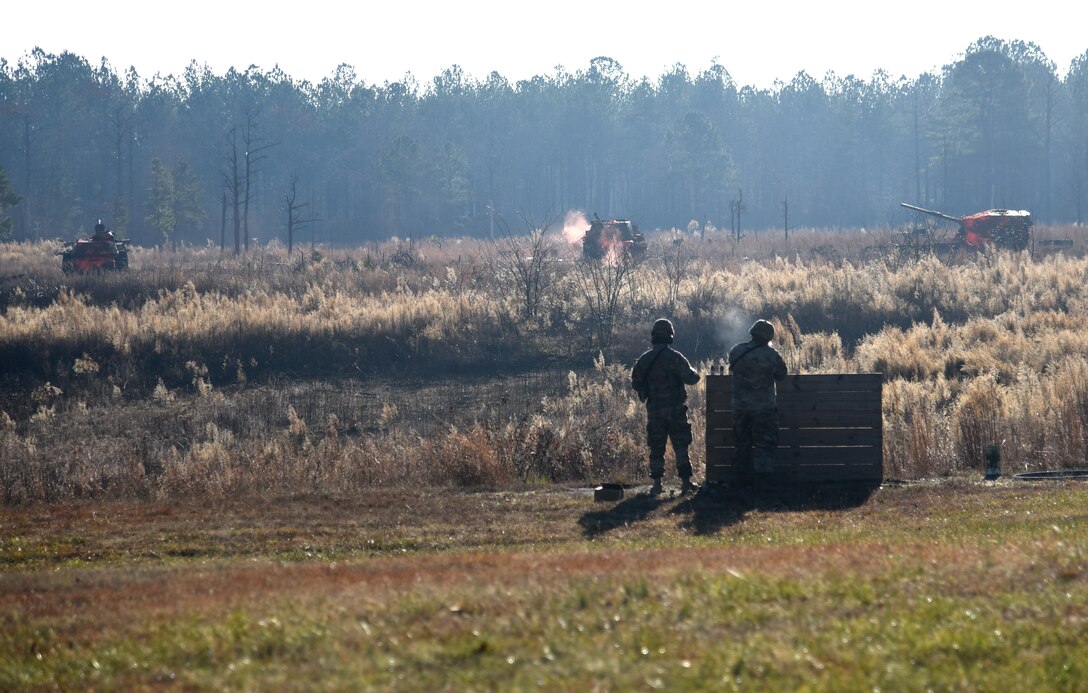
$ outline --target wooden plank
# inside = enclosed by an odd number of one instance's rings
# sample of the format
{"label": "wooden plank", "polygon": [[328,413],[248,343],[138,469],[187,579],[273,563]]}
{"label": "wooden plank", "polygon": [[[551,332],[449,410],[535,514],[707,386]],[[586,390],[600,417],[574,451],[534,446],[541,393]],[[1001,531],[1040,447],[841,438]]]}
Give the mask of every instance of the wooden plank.
{"label": "wooden plank", "polygon": [[[792,407],[800,407],[808,409],[820,408],[851,409],[875,407],[879,409],[882,403],[880,392],[795,392],[781,392],[777,395],[776,402],[780,410]],[[719,393],[707,393],[707,407],[711,410],[732,410],[732,402],[730,397]]]}
{"label": "wooden plank", "polygon": [[[817,375],[794,375],[779,383],[778,396],[780,443],[775,462],[774,482],[786,483],[823,483],[841,481],[880,482],[883,476],[882,453],[882,376],[878,374],[821,374]],[[709,481],[732,481],[739,471],[732,464],[734,455],[732,423],[731,376],[708,376],[706,380],[706,474]]]}
{"label": "wooden plank", "polygon": [[780,394],[787,391],[830,392],[853,392],[860,391],[880,393],[882,389],[883,379],[883,374],[796,374],[787,376],[783,381],[778,381],[777,388]]}
{"label": "wooden plank", "polygon": [[[882,411],[882,403],[873,399],[868,393],[845,393],[838,395],[810,396],[802,398],[779,398],[777,407],[780,417],[804,415],[803,416],[815,415],[834,416],[840,412],[871,411],[878,413]],[[726,413],[731,414],[733,410],[731,405],[726,406],[721,404],[714,406],[708,403],[706,410],[710,415],[717,413]]]}
{"label": "wooden plank", "polygon": [[829,464],[866,464],[882,457],[882,445],[860,445],[854,446],[820,447],[816,446],[779,448],[779,454],[775,457],[784,457],[790,460],[794,464],[811,465],[815,466]]}
{"label": "wooden plank", "polygon": [[[787,376],[784,380],[776,382],[776,389],[779,394],[790,392],[873,392],[878,393],[882,391],[883,374],[796,374]],[[732,391],[732,376],[705,376],[705,384],[707,395],[724,395],[730,398]]]}
{"label": "wooden plank", "polygon": [[[772,473],[782,477],[810,479],[859,478],[880,478],[883,473],[883,464],[869,464],[867,465],[839,465],[801,466],[775,465]],[[734,465],[720,464],[706,467],[708,479],[712,480],[738,476],[739,470]]]}
{"label": "wooden plank", "polygon": [[[778,424],[779,430],[786,431],[813,429],[826,429],[830,430],[843,429],[882,429],[879,411],[858,411],[820,412],[802,412],[798,417],[789,412],[779,412]],[[733,425],[733,412],[717,412],[707,413],[706,430],[707,435],[716,435],[716,432],[724,431],[732,435]]]}
{"label": "wooden plank", "polygon": [[[875,427],[827,428],[793,428],[781,427],[779,433],[779,447],[810,446],[879,446],[883,441],[882,429]],[[708,445],[731,447],[735,441],[732,428],[714,428],[706,431],[706,440]]]}
{"label": "wooden plank", "polygon": [[882,428],[882,417],[880,408],[873,408],[868,410],[812,411],[791,411],[780,417],[780,425],[784,424],[791,428],[831,428],[835,427],[854,428]]}
{"label": "wooden plank", "polygon": [[[871,481],[880,482],[883,478],[883,470],[881,465],[855,465],[836,467],[831,466],[813,467],[777,467],[769,476],[768,481],[775,483],[809,483],[839,481]],[[728,482],[736,480],[739,471],[729,466],[708,467],[706,473],[707,480],[713,482]]]}
{"label": "wooden plank", "polygon": [[[809,447],[777,448],[775,464],[797,466],[844,465],[857,464],[874,464],[882,459],[882,448],[878,445],[871,446],[845,447]],[[731,463],[734,453],[733,447],[716,446],[707,450],[707,460],[713,460],[717,463]]]}
{"label": "wooden plank", "polygon": [[882,444],[882,430],[875,428],[808,428],[804,429],[780,429],[779,447],[807,446],[878,446]]}
{"label": "wooden plank", "polygon": [[[877,389],[883,384],[884,375],[879,373],[868,373],[858,374],[850,373],[848,374],[791,374],[777,383],[786,383],[803,389],[840,388],[848,388]],[[705,382],[708,387],[717,386],[731,387],[732,375],[704,375]]]}
{"label": "wooden plank", "polygon": [[[780,426],[784,428],[832,428],[836,427],[851,428],[878,428],[882,427],[881,411],[877,409],[866,410],[822,411],[818,412],[802,411],[780,411]],[[707,411],[707,430],[732,429],[733,416],[731,411]]]}
{"label": "wooden plank", "polygon": [[880,409],[882,404],[880,394],[868,392],[854,392],[832,393],[818,392],[820,393],[783,393],[776,400],[780,411],[788,408],[792,408],[798,411],[835,411],[857,409]]}
{"label": "wooden plank", "polygon": [[829,481],[868,480],[880,481],[884,478],[882,465],[873,465],[863,466],[857,465],[837,467],[832,466],[814,467],[798,467],[791,476],[792,480],[799,483],[825,482]]}
{"label": "wooden plank", "polygon": [[711,390],[709,387],[706,392],[706,401],[708,406],[715,409],[732,409],[731,391]]}

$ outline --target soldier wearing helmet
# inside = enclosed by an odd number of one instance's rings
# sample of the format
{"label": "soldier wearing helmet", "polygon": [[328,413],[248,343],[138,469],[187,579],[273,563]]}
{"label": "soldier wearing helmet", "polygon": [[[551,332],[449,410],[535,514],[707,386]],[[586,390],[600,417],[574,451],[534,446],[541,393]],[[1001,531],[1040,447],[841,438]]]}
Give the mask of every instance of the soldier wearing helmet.
{"label": "soldier wearing helmet", "polygon": [[98,219],[94,227],[94,233],[93,240],[101,242],[106,242],[114,240],[114,235],[112,231],[108,231],[101,219]]}
{"label": "soldier wearing helmet", "polygon": [[681,492],[686,494],[696,489],[691,480],[692,469],[688,454],[688,448],[692,441],[691,425],[688,418],[686,385],[695,385],[701,378],[681,353],[671,348],[675,333],[672,323],[666,319],[658,319],[651,329],[651,349],[640,356],[632,370],[632,385],[647,408],[647,439],[650,461],[650,475],[653,480],[650,495],[659,495],[662,490],[662,479],[665,469],[665,452],[667,440],[671,440],[676,460],[677,473],[682,482]]}
{"label": "soldier wearing helmet", "polygon": [[743,480],[751,481],[753,472],[759,475],[772,473],[779,432],[775,381],[783,379],[787,374],[787,368],[780,354],[770,345],[774,335],[774,326],[762,319],[756,321],[749,330],[751,341],[734,345],[728,356],[730,373],[733,377],[732,395],[735,462]]}

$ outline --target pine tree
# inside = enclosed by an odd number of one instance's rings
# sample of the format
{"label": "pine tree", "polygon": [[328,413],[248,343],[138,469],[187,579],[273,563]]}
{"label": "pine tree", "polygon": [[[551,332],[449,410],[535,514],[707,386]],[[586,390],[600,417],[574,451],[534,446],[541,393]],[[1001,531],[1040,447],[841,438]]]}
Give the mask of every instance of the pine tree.
{"label": "pine tree", "polygon": [[1,165],[0,168],[0,240],[10,240],[13,230],[13,220],[5,215],[7,210],[20,202],[21,196],[14,192],[6,173]]}
{"label": "pine tree", "polygon": [[188,161],[180,156],[177,156],[172,174],[174,186],[174,201],[173,210],[176,223],[184,231],[199,231],[203,225],[205,218],[205,211],[200,202],[202,188],[199,180],[193,171]]}
{"label": "pine tree", "polygon": [[157,157],[152,160],[151,183],[147,191],[147,215],[145,219],[150,225],[158,231],[164,246],[172,240],[177,222],[175,211],[175,204],[177,196],[173,175]]}

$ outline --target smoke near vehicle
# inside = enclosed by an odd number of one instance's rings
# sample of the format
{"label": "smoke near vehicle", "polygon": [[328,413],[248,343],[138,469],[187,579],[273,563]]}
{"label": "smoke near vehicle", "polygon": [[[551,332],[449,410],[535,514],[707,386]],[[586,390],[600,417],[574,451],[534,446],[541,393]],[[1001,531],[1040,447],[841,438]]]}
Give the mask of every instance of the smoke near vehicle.
{"label": "smoke near vehicle", "polygon": [[588,259],[601,259],[627,250],[635,259],[644,256],[647,248],[647,243],[643,235],[639,232],[636,223],[626,219],[602,219],[594,213],[594,219],[585,232],[582,240],[583,256]]}

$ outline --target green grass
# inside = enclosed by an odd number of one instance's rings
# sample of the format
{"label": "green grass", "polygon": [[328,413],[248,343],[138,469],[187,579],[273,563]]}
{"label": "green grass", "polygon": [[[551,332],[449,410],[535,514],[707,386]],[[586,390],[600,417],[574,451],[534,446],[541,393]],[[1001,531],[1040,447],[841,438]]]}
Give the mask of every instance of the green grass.
{"label": "green grass", "polygon": [[[1088,490],[1079,484],[986,484],[962,481],[881,490],[861,506],[838,508],[789,507],[774,503],[716,510],[729,521],[699,533],[694,515],[708,509],[681,497],[646,503],[638,519],[590,532],[584,519],[627,510],[557,489],[524,493],[426,493],[390,499],[386,509],[373,499],[250,501],[218,508],[90,505],[47,513],[3,510],[4,554],[31,554],[22,564],[6,560],[0,579],[0,689],[137,687],[433,690],[753,689],[758,690],[1010,690],[1084,690],[1088,677]],[[71,553],[98,555],[89,565]],[[414,499],[413,512],[395,507]]]}

